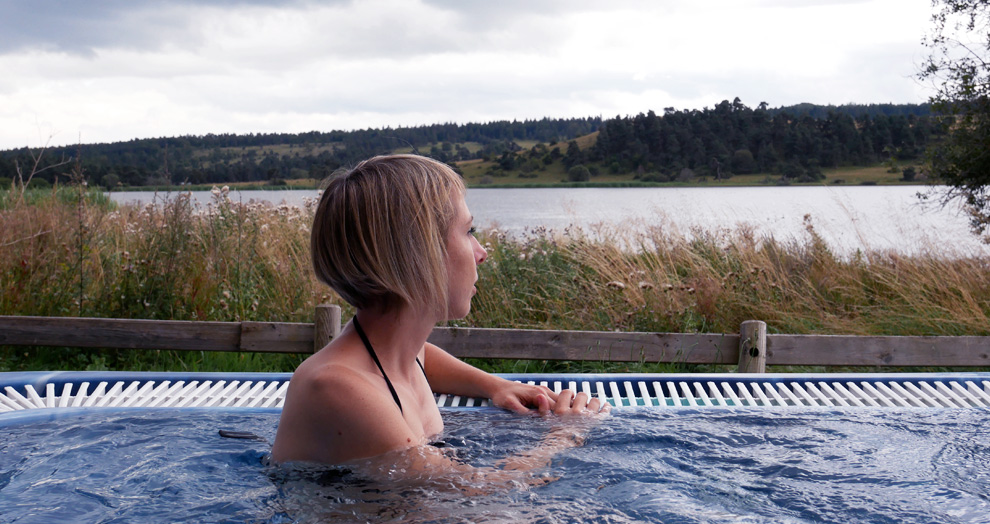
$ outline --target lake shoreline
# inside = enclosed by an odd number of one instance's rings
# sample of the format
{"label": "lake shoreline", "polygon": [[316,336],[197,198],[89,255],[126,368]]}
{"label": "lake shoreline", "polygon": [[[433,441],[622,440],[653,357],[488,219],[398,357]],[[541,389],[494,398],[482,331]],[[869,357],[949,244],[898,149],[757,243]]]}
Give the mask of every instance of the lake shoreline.
{"label": "lake shoreline", "polygon": [[[747,228],[753,235],[785,240],[805,238],[810,227],[844,257],[865,250],[878,249],[907,254],[939,249],[956,254],[987,254],[990,249],[968,230],[968,217],[956,206],[939,207],[937,195],[926,205],[917,195],[940,190],[932,186],[872,186],[819,185],[813,186],[735,187],[607,187],[588,192],[585,188],[547,188],[537,191],[521,188],[468,188],[467,201],[479,228],[496,228],[510,235],[524,235],[537,230],[559,233],[580,228],[587,233],[616,229],[628,231],[658,227],[688,235]],[[318,198],[317,190],[291,190],[243,191],[232,188],[225,196],[233,203],[304,207],[311,206]],[[184,192],[115,192],[106,196],[119,204],[145,205],[153,201],[159,203]],[[211,191],[192,191],[191,204],[205,210],[224,197]]]}
{"label": "lake shoreline", "polygon": [[[907,182],[896,172],[891,172],[889,166],[849,167],[826,170],[824,179],[815,181],[799,182],[768,173],[737,175],[721,180],[697,178],[691,180],[662,182],[638,180],[636,175],[630,173],[619,175],[596,175],[588,182],[573,182],[563,179],[551,182],[543,181],[531,181],[508,176],[486,178],[476,175],[465,176],[464,182],[467,187],[473,189],[488,189],[607,188],[614,187],[651,188],[789,187],[842,186],[926,186],[931,184],[922,177]],[[281,180],[278,185],[273,185],[268,181],[156,186],[138,186],[119,189],[115,191],[150,191],[167,192],[190,191],[210,191],[214,186],[247,191],[318,190],[322,180],[310,179]]]}
{"label": "lake shoreline", "polygon": [[[877,186],[911,186],[928,187],[932,184],[917,181],[909,182],[898,181],[866,182],[854,184],[817,182],[772,184],[744,182],[735,183],[731,181],[703,183],[677,182],[562,182],[550,184],[530,183],[504,184],[467,184],[468,189],[551,189],[560,188],[564,189],[627,188],[719,188],[752,187],[778,188],[783,187],[815,187],[819,186],[838,187]],[[149,192],[172,193],[188,191],[209,191],[215,187],[226,187],[240,191],[273,191],[320,190],[319,185],[307,184],[273,186],[264,184],[219,183],[178,186],[139,186],[110,190],[102,188],[107,193],[136,192]]]}

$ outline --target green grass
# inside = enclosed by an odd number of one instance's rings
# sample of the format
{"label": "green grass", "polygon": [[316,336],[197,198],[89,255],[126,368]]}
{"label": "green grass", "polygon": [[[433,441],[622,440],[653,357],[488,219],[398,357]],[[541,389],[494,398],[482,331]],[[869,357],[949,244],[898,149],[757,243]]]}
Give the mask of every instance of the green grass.
{"label": "green grass", "polygon": [[[684,182],[645,182],[638,180],[633,173],[612,174],[602,173],[592,177],[589,183],[577,184],[568,181],[566,170],[561,162],[557,161],[534,173],[535,178],[521,177],[521,171],[500,172],[493,176],[491,169],[496,163],[477,160],[456,163],[464,174],[465,182],[468,186],[480,188],[489,187],[744,187],[777,186],[781,176],[767,173],[736,175],[726,179],[697,178]],[[904,182],[898,173],[889,173],[886,166],[874,166],[870,167],[852,167],[823,170],[825,180],[810,182],[789,182],[788,185],[800,186],[839,185],[923,185],[925,181]]]}

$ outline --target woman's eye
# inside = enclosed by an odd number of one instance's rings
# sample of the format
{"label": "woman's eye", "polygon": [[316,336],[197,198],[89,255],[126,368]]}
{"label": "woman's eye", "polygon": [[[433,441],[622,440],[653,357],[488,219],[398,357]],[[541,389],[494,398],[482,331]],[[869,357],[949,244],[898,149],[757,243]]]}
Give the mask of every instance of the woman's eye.
{"label": "woman's eye", "polygon": [[470,235],[474,235],[477,231],[476,227],[472,226],[468,231],[469,236]]}

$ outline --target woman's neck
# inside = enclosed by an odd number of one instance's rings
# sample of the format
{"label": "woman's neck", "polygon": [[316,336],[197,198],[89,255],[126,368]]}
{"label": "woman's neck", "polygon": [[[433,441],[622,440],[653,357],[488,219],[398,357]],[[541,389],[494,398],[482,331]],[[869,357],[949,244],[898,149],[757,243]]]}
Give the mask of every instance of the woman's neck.
{"label": "woman's neck", "polygon": [[432,331],[436,322],[412,311],[411,308],[406,307],[383,313],[376,310],[358,310],[356,316],[383,365],[387,368],[403,370],[410,369]]}

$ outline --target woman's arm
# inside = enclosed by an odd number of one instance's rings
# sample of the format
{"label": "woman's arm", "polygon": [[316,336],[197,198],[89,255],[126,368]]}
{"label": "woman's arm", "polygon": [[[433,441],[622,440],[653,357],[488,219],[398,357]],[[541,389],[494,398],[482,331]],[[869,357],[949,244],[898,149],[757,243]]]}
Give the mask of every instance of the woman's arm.
{"label": "woman's arm", "polygon": [[504,470],[531,471],[548,466],[553,456],[566,449],[583,445],[587,434],[599,421],[601,417],[607,415],[611,409],[610,404],[597,398],[592,398],[583,392],[575,394],[572,390],[563,390],[559,395],[552,414],[556,417],[554,426],[537,445],[526,451],[505,459],[499,463]]}
{"label": "woman's arm", "polygon": [[[435,392],[482,398],[490,398],[495,406],[519,413],[526,413],[535,410],[545,416],[555,405],[558,395],[546,387],[523,384],[507,380],[485,372],[458,359],[433,344],[427,343],[425,347],[424,364],[431,387]],[[541,405],[541,398],[545,403]]]}
{"label": "woman's arm", "polygon": [[527,472],[547,466],[554,455],[565,449],[582,445],[588,431],[595,425],[598,418],[609,413],[611,405],[587,394],[564,390],[559,395],[545,387],[522,384],[491,375],[457,359],[438,347],[427,343],[425,356],[427,373],[431,386],[435,391],[468,396],[491,398],[495,405],[515,412],[524,413],[535,411],[542,416],[550,414],[556,418],[554,426],[536,446],[519,454],[500,461],[501,469],[509,471]]}
{"label": "woman's arm", "polygon": [[610,405],[590,398],[585,394],[566,390],[561,392],[551,415],[553,427],[535,446],[497,462],[495,467],[476,467],[457,461],[433,446],[424,445],[388,453],[384,455],[351,463],[356,470],[371,478],[392,484],[405,484],[420,485],[426,483],[442,488],[452,487],[469,494],[489,493],[495,490],[542,485],[555,479],[541,475],[542,470],[548,466],[554,456],[566,449],[583,445],[587,432],[599,422],[610,410]]}

